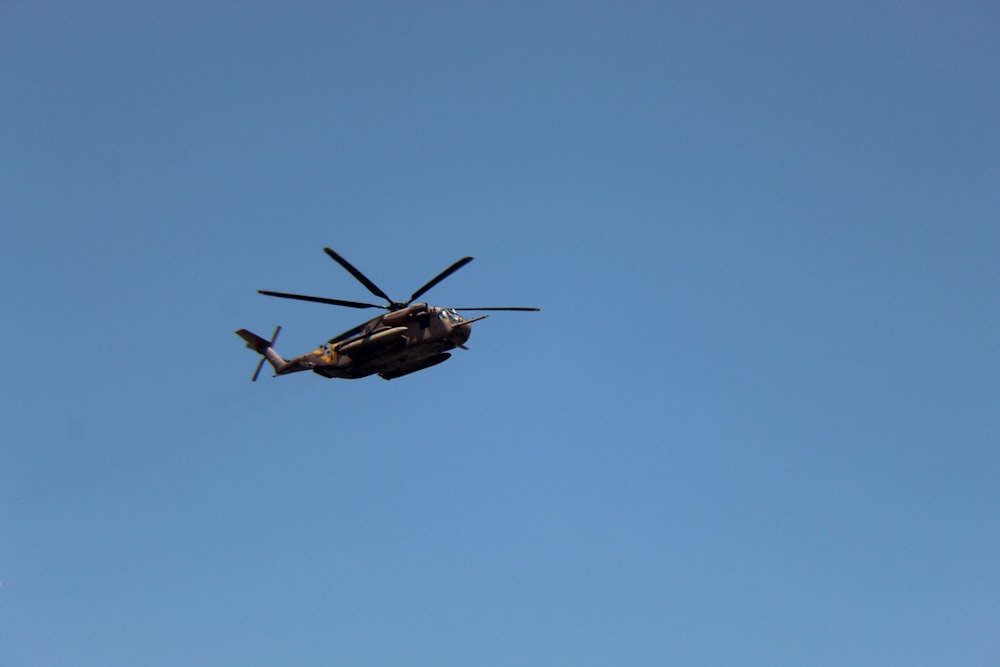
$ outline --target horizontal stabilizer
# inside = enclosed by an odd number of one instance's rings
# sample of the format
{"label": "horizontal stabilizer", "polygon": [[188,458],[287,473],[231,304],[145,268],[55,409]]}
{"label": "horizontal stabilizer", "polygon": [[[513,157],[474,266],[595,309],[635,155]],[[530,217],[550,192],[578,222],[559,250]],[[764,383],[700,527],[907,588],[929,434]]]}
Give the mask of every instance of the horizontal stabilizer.
{"label": "horizontal stabilizer", "polygon": [[267,348],[272,346],[271,342],[261,337],[246,329],[241,329],[235,332],[247,342],[247,347],[254,350],[260,354],[264,354]]}

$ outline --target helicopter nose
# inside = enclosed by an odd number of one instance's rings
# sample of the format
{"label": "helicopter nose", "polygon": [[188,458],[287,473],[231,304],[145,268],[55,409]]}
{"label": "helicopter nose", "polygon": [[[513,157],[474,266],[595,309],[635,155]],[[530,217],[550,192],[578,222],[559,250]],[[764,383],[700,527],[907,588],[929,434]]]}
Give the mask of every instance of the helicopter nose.
{"label": "helicopter nose", "polygon": [[453,328],[451,337],[453,342],[458,346],[463,345],[469,338],[471,334],[471,325],[461,325]]}

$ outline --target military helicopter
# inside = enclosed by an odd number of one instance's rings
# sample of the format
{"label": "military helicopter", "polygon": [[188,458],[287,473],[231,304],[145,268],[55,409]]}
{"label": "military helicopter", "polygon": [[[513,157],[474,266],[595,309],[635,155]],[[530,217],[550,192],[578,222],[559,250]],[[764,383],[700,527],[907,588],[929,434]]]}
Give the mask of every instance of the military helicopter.
{"label": "military helicopter", "polygon": [[236,334],[246,341],[248,347],[262,356],[250,381],[256,381],[265,361],[273,367],[276,376],[310,370],[327,378],[356,379],[376,374],[386,380],[398,378],[439,364],[450,358],[450,350],[458,347],[464,349],[471,332],[471,324],[489,316],[483,315],[466,320],[458,311],[540,311],[534,307],[489,307],[443,308],[416,301],[423,294],[471,261],[472,257],[461,258],[415,291],[406,302],[394,301],[367,277],[331,248],[324,248],[325,253],[344,268],[373,294],[385,300],[385,305],[264,290],[257,290],[262,295],[361,309],[377,308],[389,311],[360,324],[336,336],[314,350],[289,360],[284,359],[273,347],[281,328],[277,326],[269,341],[246,329],[237,330]]}

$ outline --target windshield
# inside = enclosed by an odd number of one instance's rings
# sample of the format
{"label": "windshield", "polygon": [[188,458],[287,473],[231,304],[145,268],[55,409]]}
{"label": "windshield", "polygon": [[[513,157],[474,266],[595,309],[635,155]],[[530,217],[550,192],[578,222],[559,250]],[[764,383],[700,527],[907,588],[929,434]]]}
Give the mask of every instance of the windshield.
{"label": "windshield", "polygon": [[463,321],[463,318],[453,309],[442,309],[439,314],[439,318],[443,320],[447,320],[453,323],[458,323]]}

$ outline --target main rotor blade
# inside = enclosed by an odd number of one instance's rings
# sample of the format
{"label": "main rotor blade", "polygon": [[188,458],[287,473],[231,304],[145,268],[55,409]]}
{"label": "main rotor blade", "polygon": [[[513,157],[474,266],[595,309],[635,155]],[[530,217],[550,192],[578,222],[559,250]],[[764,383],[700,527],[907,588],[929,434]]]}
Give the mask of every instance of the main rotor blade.
{"label": "main rotor blade", "polygon": [[389,309],[384,305],[374,304],[321,297],[310,296],[262,290],[258,290],[258,293],[269,296],[299,300],[354,308],[370,308]]}
{"label": "main rotor blade", "polygon": [[407,304],[411,303],[427,291],[465,265],[473,260],[473,257],[467,256],[457,261],[439,274],[412,294]]}
{"label": "main rotor blade", "polygon": [[391,304],[393,303],[391,298],[361,272],[333,250],[325,246],[324,252],[349,272],[372,293],[383,298]]}
{"label": "main rotor blade", "polygon": [[536,307],[465,307],[463,308],[453,308],[453,310],[460,311],[510,311],[533,312],[540,312],[541,309]]}

